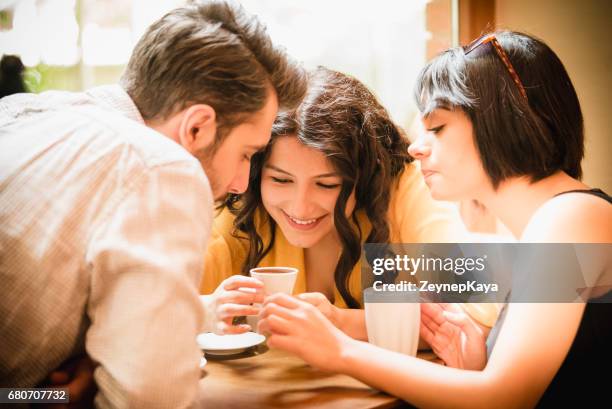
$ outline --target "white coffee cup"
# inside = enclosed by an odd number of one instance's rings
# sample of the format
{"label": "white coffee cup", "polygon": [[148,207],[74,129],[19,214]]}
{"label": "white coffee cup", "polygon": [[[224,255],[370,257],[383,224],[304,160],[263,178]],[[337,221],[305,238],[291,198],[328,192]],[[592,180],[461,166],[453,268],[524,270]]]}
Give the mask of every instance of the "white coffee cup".
{"label": "white coffee cup", "polygon": [[298,269],[290,267],[258,267],[250,270],[251,277],[258,279],[263,282],[265,295],[271,295],[277,293],[281,293],[292,294],[293,288],[297,277]]}
{"label": "white coffee cup", "polygon": [[[298,269],[290,267],[258,267],[250,270],[250,276],[263,282],[265,295],[270,295],[278,293],[292,294],[295,283],[297,277]],[[246,320],[253,331],[257,331],[257,324],[259,320],[259,316],[247,316]]]}
{"label": "white coffee cup", "polygon": [[416,356],[419,341],[420,323],[420,306],[417,295],[402,296],[400,301],[392,294],[379,294],[371,288],[367,288],[364,292],[365,315],[368,340],[371,344],[390,350],[412,356]]}

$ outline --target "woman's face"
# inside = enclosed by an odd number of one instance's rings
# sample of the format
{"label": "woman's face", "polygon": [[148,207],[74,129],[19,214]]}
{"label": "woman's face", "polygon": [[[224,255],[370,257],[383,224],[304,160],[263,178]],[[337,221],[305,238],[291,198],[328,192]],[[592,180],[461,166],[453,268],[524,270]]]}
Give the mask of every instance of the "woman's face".
{"label": "woman's face", "polygon": [[[287,239],[292,245],[303,248],[311,248],[330,233],[335,233],[334,222],[334,210],[341,187],[342,180],[323,153],[300,143],[295,136],[279,137],[274,143],[269,157],[262,170],[261,187],[262,202],[266,210],[279,226]],[[346,211],[347,215],[351,214],[355,206],[354,192],[349,198]]]}
{"label": "woman's face", "polygon": [[422,173],[434,199],[454,201],[466,199],[478,198],[485,189],[490,188],[491,184],[483,168],[474,140],[472,123],[464,112],[458,109],[453,110],[437,109],[422,119],[424,130],[409,148],[410,155],[420,161]]}

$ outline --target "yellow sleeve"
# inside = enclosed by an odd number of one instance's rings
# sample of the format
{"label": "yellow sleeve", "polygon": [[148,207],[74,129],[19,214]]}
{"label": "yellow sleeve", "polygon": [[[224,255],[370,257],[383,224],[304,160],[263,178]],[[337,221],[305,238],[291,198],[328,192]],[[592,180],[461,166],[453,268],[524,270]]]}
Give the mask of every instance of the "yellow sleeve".
{"label": "yellow sleeve", "polygon": [[203,277],[200,286],[200,294],[209,294],[213,292],[222,281],[233,275],[241,274],[241,268],[247,256],[247,250],[248,242],[232,235],[234,217],[227,209],[223,209],[214,219],[211,235],[205,256]]}
{"label": "yellow sleeve", "polygon": [[432,198],[430,193],[417,166],[412,163],[407,165],[392,193],[389,209],[390,241],[398,243],[459,242],[465,241],[466,230],[462,222],[457,208],[453,203],[437,201]]}

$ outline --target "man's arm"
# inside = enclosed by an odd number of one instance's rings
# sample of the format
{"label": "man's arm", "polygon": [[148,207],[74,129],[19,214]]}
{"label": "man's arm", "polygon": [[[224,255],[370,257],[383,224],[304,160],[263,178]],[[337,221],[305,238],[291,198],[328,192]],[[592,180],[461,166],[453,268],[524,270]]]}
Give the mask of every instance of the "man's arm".
{"label": "man's arm", "polygon": [[98,407],[160,408],[188,406],[195,397],[199,375],[198,363],[201,354],[194,340],[202,325],[203,313],[197,292],[197,287],[202,269],[203,257],[212,217],[212,198],[206,179],[195,163],[186,162],[161,166],[147,170],[133,180],[116,206],[97,227],[90,240],[87,261],[91,269],[91,290],[88,309],[91,325],[86,335],[86,349],[88,354],[98,365],[94,373],[99,392],[95,399]]}

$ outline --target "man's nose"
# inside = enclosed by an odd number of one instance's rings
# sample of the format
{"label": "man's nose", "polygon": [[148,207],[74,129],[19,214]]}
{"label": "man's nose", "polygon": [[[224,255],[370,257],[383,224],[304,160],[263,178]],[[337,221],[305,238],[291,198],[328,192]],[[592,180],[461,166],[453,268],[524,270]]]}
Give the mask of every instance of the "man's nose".
{"label": "man's nose", "polygon": [[240,194],[245,192],[248,187],[249,178],[250,170],[250,162],[247,162],[245,167],[244,164],[236,174],[234,178],[228,187],[228,192],[236,194]]}

